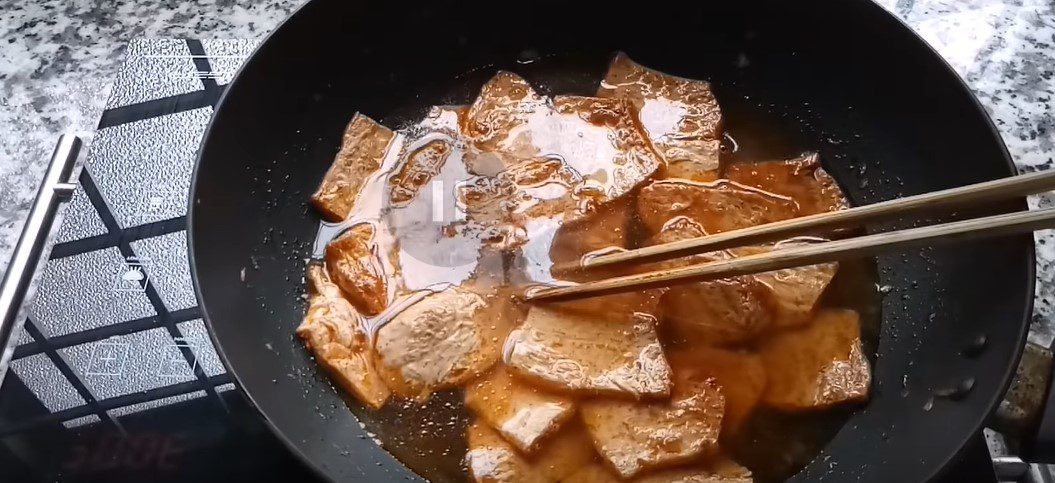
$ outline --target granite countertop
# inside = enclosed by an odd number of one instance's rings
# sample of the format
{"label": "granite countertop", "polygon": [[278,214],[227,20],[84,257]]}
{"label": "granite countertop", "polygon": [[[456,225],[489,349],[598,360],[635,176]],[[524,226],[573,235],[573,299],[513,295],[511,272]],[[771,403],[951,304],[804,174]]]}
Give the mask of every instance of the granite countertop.
{"label": "granite countertop", "polygon": [[[90,137],[102,111],[128,42],[135,37],[261,38],[304,0],[264,0],[250,3],[221,0],[73,2],[46,0],[35,2],[0,0],[0,253],[0,261],[6,262],[16,241],[57,136],[63,132],[77,132]],[[1051,168],[1055,154],[1055,4],[1049,0],[876,0],[906,22],[942,54],[971,87],[994,120],[1021,171]],[[1049,346],[1055,333],[1055,237],[1050,231],[1037,233],[1038,271],[1037,302],[1031,340]],[[1031,207],[1055,206],[1055,195],[1030,198]]]}
{"label": "granite countertop", "polygon": [[76,131],[87,139],[95,129],[130,40],[139,37],[246,39],[261,39],[305,0],[268,0],[248,2],[229,0],[141,0],[81,1],[43,0],[32,2],[0,0],[0,163],[0,272],[4,271],[59,134]]}

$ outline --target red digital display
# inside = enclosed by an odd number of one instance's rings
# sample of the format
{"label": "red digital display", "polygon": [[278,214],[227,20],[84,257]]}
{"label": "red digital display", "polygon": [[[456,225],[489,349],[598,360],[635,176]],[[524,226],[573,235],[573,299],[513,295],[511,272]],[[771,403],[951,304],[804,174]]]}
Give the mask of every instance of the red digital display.
{"label": "red digital display", "polygon": [[177,467],[180,455],[184,452],[179,435],[150,432],[127,434],[112,432],[102,436],[92,444],[87,443],[74,446],[65,466],[69,470],[81,473],[86,473],[118,469],[127,470],[173,470]]}

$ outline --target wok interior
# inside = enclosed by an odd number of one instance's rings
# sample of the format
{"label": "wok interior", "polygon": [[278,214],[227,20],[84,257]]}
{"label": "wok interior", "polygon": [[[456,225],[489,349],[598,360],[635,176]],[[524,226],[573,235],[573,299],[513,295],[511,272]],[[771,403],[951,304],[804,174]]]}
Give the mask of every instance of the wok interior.
{"label": "wok interior", "polygon": [[[954,75],[892,19],[867,2],[822,2],[793,6],[759,1],[748,5],[669,5],[658,11],[619,12],[612,8],[530,6],[531,16],[506,17],[490,6],[434,6],[412,10],[394,5],[361,5],[335,0],[315,0],[286,25],[250,61],[223,102],[203,146],[193,202],[191,242],[199,291],[218,347],[250,396],[289,443],[331,479],[386,478],[410,473],[375,446],[292,334],[303,314],[301,275],[318,220],[305,202],[333,158],[341,131],[354,111],[361,111],[391,126],[421,116],[431,104],[466,103],[497,68],[515,70],[547,94],[592,92],[612,52],[622,49],[642,63],[669,73],[712,81],[729,129],[794,139],[774,139],[772,146],[795,144],[815,147],[854,205],[1009,175],[1006,152]],[[796,477],[841,480],[851,475],[878,481],[927,477],[962,446],[998,400],[1016,360],[1031,304],[1032,240],[1027,236],[880,257],[880,285],[887,285],[871,404],[851,418],[818,459]],[[974,389],[961,401],[937,400],[925,411],[932,390],[954,384],[974,377]],[[973,359],[959,355],[980,334],[988,335],[988,349]],[[1021,201],[987,207],[989,212],[1022,208]],[[746,153],[758,158],[788,153]],[[882,227],[909,226],[911,219]]]}

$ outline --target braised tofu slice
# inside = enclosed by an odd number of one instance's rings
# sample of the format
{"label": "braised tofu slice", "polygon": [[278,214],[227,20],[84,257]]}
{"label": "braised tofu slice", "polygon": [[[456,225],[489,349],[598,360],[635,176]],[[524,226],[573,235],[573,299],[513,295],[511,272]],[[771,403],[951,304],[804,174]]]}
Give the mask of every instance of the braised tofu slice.
{"label": "braised tofu slice", "polygon": [[550,481],[542,472],[535,468],[495,431],[481,421],[476,421],[467,430],[468,450],[466,454],[466,465],[473,480],[479,483],[521,482],[534,483],[542,483]]}
{"label": "braised tofu slice", "polygon": [[634,483],[751,483],[755,480],[751,476],[751,471],[737,464],[738,469],[730,469],[719,471],[704,467],[676,468],[659,471],[645,477],[634,480]]}
{"label": "braised tofu slice", "polygon": [[591,197],[598,203],[613,200],[624,195],[653,175],[662,166],[662,160],[653,149],[647,138],[637,124],[631,104],[625,100],[575,96],[558,96],[552,101],[557,114],[554,118],[554,126],[549,129],[558,134],[557,138],[540,143],[540,154],[554,153],[563,158],[568,165],[583,177],[583,185],[578,196],[588,205]]}
{"label": "braised tofu slice", "polygon": [[600,464],[594,464],[581,468],[566,479],[561,483],[618,483],[624,481],[630,481],[634,483],[750,483],[754,481],[750,471],[724,456],[720,456],[718,461],[712,462],[705,465],[698,464],[690,466],[659,470],[628,480],[621,479],[610,469]]}
{"label": "braised tofu slice", "polygon": [[439,133],[454,138],[462,139],[464,135],[462,127],[468,114],[470,107],[462,105],[439,105],[431,107],[425,118],[415,126],[407,129],[407,134],[412,138],[419,138],[430,133]]}
{"label": "braised tofu slice", "polygon": [[418,196],[419,192],[433,179],[439,175],[449,161],[461,165],[464,156],[463,139],[460,129],[460,121],[465,115],[467,108],[460,106],[433,106],[424,120],[401,131],[405,136],[399,150],[396,168],[388,178],[388,194],[390,206],[396,208],[403,207]]}
{"label": "braised tofu slice", "polygon": [[467,112],[464,123],[464,130],[467,137],[480,151],[494,153],[498,156],[511,156],[515,159],[531,158],[533,153],[532,124],[538,124],[551,110],[546,98],[538,94],[525,79],[509,71],[500,71],[483,86],[480,93]]}
{"label": "braised tofu slice", "polygon": [[797,215],[801,216],[839,210],[848,208],[849,204],[843,193],[836,182],[822,167],[817,153],[809,153],[804,155],[786,160],[732,164],[726,168],[725,175],[730,180],[790,198],[798,204]]}
{"label": "braised tofu slice", "polygon": [[580,219],[566,223],[558,228],[549,251],[549,255],[554,264],[553,275],[561,280],[580,281],[602,278],[611,271],[601,270],[592,270],[585,272],[577,268],[584,256],[596,252],[607,252],[627,247],[628,225],[632,206],[629,198],[623,198],[601,206],[594,212]]}
{"label": "braised tofu slice", "polygon": [[601,463],[594,463],[579,469],[566,478],[560,483],[620,483],[622,480],[610,469],[605,466]]}
{"label": "braised tofu slice", "polygon": [[484,422],[492,427],[521,452],[528,453],[535,451],[543,439],[557,430],[574,414],[575,406],[571,399],[551,393],[515,379],[509,373],[503,365],[498,364],[491,372],[466,386],[465,393],[465,404]]}
{"label": "braised tofu slice", "polygon": [[640,402],[599,398],[583,401],[580,406],[581,416],[598,452],[622,478],[631,478],[644,470],[674,465],[715,454],[718,450],[718,439],[721,427],[725,402],[721,389],[713,378],[701,380],[684,377],[676,380],[673,393],[668,401]]}
{"label": "braised tofu slice", "polygon": [[606,205],[627,195],[654,174],[662,163],[638,125],[632,106],[626,100],[576,96],[559,96],[551,100],[536,93],[526,81],[511,73],[501,72],[486,84],[465,117],[465,133],[474,153],[466,162],[470,171],[482,175],[467,184],[460,196],[471,219],[507,220],[508,230],[489,230],[501,246],[520,248],[514,266],[528,283],[553,283],[551,255],[575,259],[583,254],[579,251],[592,245],[602,248],[623,240],[619,232],[602,234],[602,239],[569,241],[570,237],[554,240],[563,225],[569,226],[563,232],[589,227],[593,223],[575,224],[589,217],[600,219],[604,225],[625,225],[625,212],[604,212]]}
{"label": "braised tofu slice", "polygon": [[400,292],[429,290],[441,285],[460,285],[473,276],[496,250],[488,241],[491,236],[484,225],[475,220],[468,220],[458,204],[459,188],[474,178],[465,165],[466,142],[459,129],[459,121],[463,107],[434,107],[428,118],[400,132],[406,138],[386,185],[390,203],[383,205],[378,217],[383,220],[397,259],[392,268],[399,271]]}
{"label": "braised tofu slice", "polygon": [[798,327],[808,322],[819,299],[837,271],[837,262],[762,273],[754,275],[754,279],[763,284],[768,290],[773,312],[772,328]]}
{"label": "braised tofu slice", "polygon": [[778,333],[763,343],[760,352],[767,374],[767,386],[761,399],[765,405],[779,409],[793,411],[823,408],[842,403],[864,401],[868,397],[871,378],[869,364],[863,354],[860,336],[860,317],[855,311],[846,309],[826,309],[819,311],[809,326],[802,329]]}
{"label": "braised tofu slice", "polygon": [[328,371],[335,382],[346,392],[351,394],[358,400],[374,410],[382,407],[391,395],[391,391],[381,377],[374,361],[372,354],[367,349],[353,349],[337,344],[330,343],[317,350],[313,349],[317,361]]}
{"label": "braised tofu slice", "polygon": [[[548,254],[554,265],[550,271],[553,278],[562,281],[584,282],[628,274],[626,267],[604,267],[585,270],[581,268],[582,260],[592,255],[623,250],[628,246],[633,200],[628,196],[600,206],[598,210],[582,218],[563,225],[558,229]],[[553,307],[588,315],[607,316],[614,313],[632,314],[637,313],[658,317],[661,297],[666,289],[652,289],[635,292],[621,293],[548,304]]]}
{"label": "braised tofu slice", "polygon": [[444,139],[433,139],[425,142],[406,154],[398,172],[389,178],[389,196],[392,206],[397,207],[401,206],[412,200],[424,186],[438,174],[454,149],[452,141]]}
{"label": "braised tofu slice", "polygon": [[633,398],[656,398],[668,396],[670,389],[670,369],[665,359],[657,336],[654,318],[647,316],[628,316],[618,313],[613,316],[591,315],[537,305],[530,307],[525,322],[510,334],[505,346],[507,366],[516,374],[556,391],[583,394],[603,394]]}
{"label": "braised tofu slice", "polygon": [[707,465],[708,470],[717,478],[716,483],[750,483],[754,481],[751,471],[746,468],[724,454],[719,454],[716,458],[712,459]]}
{"label": "braised tofu slice", "polygon": [[[499,159],[499,164],[507,168],[526,160],[539,158],[558,159],[578,175],[579,183],[573,193],[576,202],[567,219],[590,212],[594,205],[623,196],[658,170],[662,162],[637,124],[631,104],[625,100],[575,96],[558,96],[551,100],[537,94],[525,80],[509,72],[500,72],[486,84],[466,115],[465,126],[466,136],[478,151],[489,154],[476,157]],[[470,163],[475,172],[485,170],[478,165],[487,164],[478,159]]]}
{"label": "braised tofu slice", "polygon": [[502,341],[515,321],[509,321],[504,298],[496,296],[483,296],[459,287],[428,295],[385,322],[376,333],[376,349],[380,370],[390,388],[400,396],[426,399],[433,391],[458,385],[485,372],[501,357]]}
{"label": "braised tofu slice", "polygon": [[534,158],[520,161],[492,175],[475,176],[458,188],[458,199],[469,217],[476,220],[492,220],[522,224],[527,219],[538,217],[559,217],[570,211],[574,202],[572,192],[581,181],[580,176],[559,159],[547,158]]}
{"label": "braised tofu slice", "polygon": [[336,222],[344,220],[355,202],[364,181],[380,167],[391,142],[395,136],[394,132],[361,114],[356,114],[344,132],[341,148],[319,187],[310,200],[326,221]]}
{"label": "braised tofu slice", "polygon": [[695,347],[689,346],[673,351],[668,351],[668,359],[677,380],[703,380],[714,377],[725,398],[725,408],[722,423],[722,437],[733,436],[750,416],[757,405],[765,389],[767,379],[765,369],[760,357],[752,353],[706,347]]}
{"label": "braised tofu slice", "polygon": [[634,483],[750,483],[754,481],[750,471],[722,455],[718,461],[703,465],[659,471],[634,480]]}
{"label": "braised tofu slice", "polygon": [[[827,263],[754,274],[750,277],[764,287],[768,306],[771,312],[771,328],[778,329],[803,326],[812,318],[815,307],[838,270],[838,262]],[[773,246],[757,246],[736,248],[729,250],[737,256],[764,253],[772,250],[826,241],[821,239],[798,238],[780,242]]]}
{"label": "braised tofu slice", "polygon": [[[667,220],[661,227],[657,233],[646,241],[646,245],[655,245],[668,243],[707,235],[701,224],[693,219],[683,215],[678,215]],[[679,266],[681,263],[678,258],[661,262],[666,267],[672,267]],[[690,258],[701,257],[708,257],[721,256],[708,253],[694,255]]]}
{"label": "braised tofu slice", "polygon": [[313,265],[308,268],[309,288],[311,292],[308,312],[296,332],[306,345],[315,355],[317,361],[327,370],[338,385],[369,407],[377,409],[384,405],[390,395],[390,391],[375,367],[367,336],[362,327],[361,318],[348,301],[344,299],[339,288],[330,281],[326,272],[321,266]]}
{"label": "braised tofu slice", "polygon": [[751,277],[735,277],[671,287],[663,297],[662,308],[662,320],[665,328],[676,342],[710,346],[720,346],[742,343],[752,340],[770,326],[770,317],[765,305],[765,294],[763,286]]}
{"label": "braised tofu slice", "polygon": [[631,325],[657,322],[663,295],[666,289],[649,289],[636,292],[619,293],[566,301],[536,303],[535,305],[557,313],[562,313],[581,318],[597,320],[607,320],[622,324],[627,324]]}
{"label": "braised tofu slice", "polygon": [[350,301],[360,313],[369,316],[377,315],[386,308],[388,299],[387,284],[382,263],[377,254],[376,245],[373,240],[375,227],[368,223],[360,223],[347,230],[326,246],[326,265],[331,278],[344,292]]}
{"label": "braised tofu slice", "polygon": [[[664,295],[660,307],[664,332],[676,342],[694,346],[712,346],[739,343],[751,340],[770,325],[770,312],[766,304],[766,287],[749,275],[671,286]],[[648,245],[662,244],[701,236],[705,234],[701,226],[686,216],[679,216],[667,222],[656,235],[649,240]],[[670,268],[725,259],[731,256],[727,252],[719,251],[658,263],[656,268]]]}
{"label": "braised tofu slice", "polygon": [[689,179],[697,181],[709,181],[718,178],[720,165],[719,160],[721,132],[721,113],[718,103],[708,82],[677,77],[646,68],[636,63],[623,53],[619,53],[612,61],[597,93],[599,97],[628,99],[636,109],[643,127],[655,148],[666,162],[663,176]]}
{"label": "braised tofu slice", "polygon": [[466,465],[474,481],[484,483],[516,483],[527,482],[549,483],[562,481],[580,468],[590,465],[596,458],[593,448],[580,427],[570,428],[554,435],[536,454],[526,457],[520,454],[496,432],[487,425],[476,421],[467,430],[468,450],[466,457]]}
{"label": "braised tofu slice", "polygon": [[790,199],[725,180],[720,180],[708,183],[699,183],[683,180],[663,180],[653,182],[641,190],[637,204],[639,217],[651,234],[659,233],[668,221],[679,216],[685,216],[698,224],[707,235],[793,218],[796,214],[796,204]]}

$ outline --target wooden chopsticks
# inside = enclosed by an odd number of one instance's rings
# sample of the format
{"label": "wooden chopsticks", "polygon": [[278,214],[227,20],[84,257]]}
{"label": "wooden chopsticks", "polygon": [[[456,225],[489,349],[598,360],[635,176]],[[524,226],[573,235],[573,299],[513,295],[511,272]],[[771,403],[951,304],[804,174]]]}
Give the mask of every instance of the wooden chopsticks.
{"label": "wooden chopsticks", "polygon": [[617,252],[583,260],[582,265],[590,268],[633,261],[640,263],[673,258],[733,247],[778,240],[789,237],[833,228],[850,226],[906,213],[1009,198],[1038,193],[1055,189],[1055,169],[1015,176],[959,187],[865,205],[839,211],[822,213],[695,238],[621,252]]}
{"label": "wooden chopsticks", "polygon": [[[1055,228],[1055,208],[1011,213],[846,239],[801,245],[743,257],[614,278],[574,285],[537,289],[524,294],[525,300],[555,300],[587,297],[697,281],[703,281],[861,257],[899,249]],[[920,210],[1016,197],[1055,189],[1055,170],[1048,170],[837,211],[814,215],[670,243],[588,258],[581,264],[586,268],[622,263],[656,261],[785,238],[807,232],[853,224]]]}

